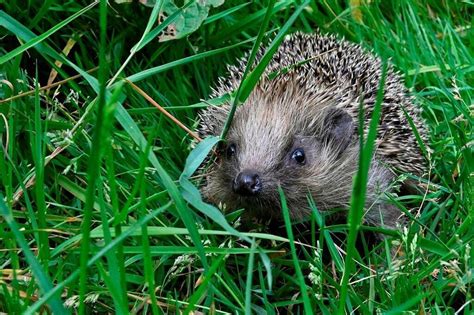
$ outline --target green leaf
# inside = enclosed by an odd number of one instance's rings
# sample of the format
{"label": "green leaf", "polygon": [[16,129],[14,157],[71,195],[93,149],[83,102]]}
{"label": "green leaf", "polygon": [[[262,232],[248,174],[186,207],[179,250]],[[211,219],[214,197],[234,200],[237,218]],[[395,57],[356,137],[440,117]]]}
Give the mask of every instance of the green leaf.
{"label": "green leaf", "polygon": [[164,17],[172,16],[178,13],[174,22],[168,25],[164,33],[159,36],[159,41],[162,42],[182,38],[197,30],[199,27],[207,17],[211,7],[217,7],[223,4],[225,0],[215,0],[199,1],[193,0],[187,2],[181,9],[172,1],[166,1],[160,14]]}
{"label": "green leaf", "polygon": [[182,178],[187,178],[191,177],[201,164],[217,142],[219,142],[219,137],[211,136],[206,138],[197,145],[195,149],[191,151],[186,160],[185,166],[183,171],[181,175]]}

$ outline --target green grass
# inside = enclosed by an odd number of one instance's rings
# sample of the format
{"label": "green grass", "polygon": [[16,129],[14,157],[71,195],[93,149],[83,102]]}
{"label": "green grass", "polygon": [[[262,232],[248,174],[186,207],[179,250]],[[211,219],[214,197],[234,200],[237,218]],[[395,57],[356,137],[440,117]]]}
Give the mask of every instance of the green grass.
{"label": "green grass", "polygon": [[[474,311],[473,206],[472,167],[474,59],[474,4],[469,1],[359,1],[370,5],[350,9],[349,1],[275,2],[229,2],[211,10],[203,24],[188,37],[162,43],[156,38],[164,27],[157,24],[159,10],[138,4],[65,2],[51,1],[5,1],[0,12],[0,141],[3,157],[0,161],[0,312],[11,313],[91,313],[167,313],[198,311],[209,313],[365,313],[448,313],[469,314]],[[193,174],[218,139],[207,139],[191,152],[192,137],[143,98],[125,79],[135,83],[183,124],[193,130],[199,108],[222,103],[227,99],[207,99],[219,76],[245,52],[264,45],[275,47],[286,32],[317,30],[345,37],[388,59],[404,77],[428,125],[431,151],[426,148],[431,178],[417,194],[392,198],[401,209],[412,209],[407,229],[399,233],[359,225],[358,204],[354,204],[351,224],[330,224],[309,200],[315,210],[309,226],[291,225],[288,216],[281,235],[239,231],[239,210],[223,213],[202,201],[197,188],[201,180]],[[246,99],[263,69],[254,69],[237,92],[235,104]],[[365,242],[364,233],[374,230],[388,235],[373,248]],[[52,69],[59,72],[55,82],[80,74],[79,78],[45,90]],[[365,181],[362,167],[355,196],[362,194]],[[369,138],[361,165],[365,164],[371,151]],[[66,56],[60,53],[68,43],[73,47]],[[170,23],[177,17],[172,15],[163,24]],[[401,248],[399,255],[392,255],[394,248]],[[9,99],[29,90],[29,94]]]}

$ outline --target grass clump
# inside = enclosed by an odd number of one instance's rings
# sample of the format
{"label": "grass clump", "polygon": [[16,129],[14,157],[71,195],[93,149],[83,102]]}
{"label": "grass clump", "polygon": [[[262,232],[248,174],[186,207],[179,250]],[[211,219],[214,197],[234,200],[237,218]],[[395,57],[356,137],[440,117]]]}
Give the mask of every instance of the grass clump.
{"label": "grass clump", "polygon": [[[30,2],[26,7],[15,1],[6,2],[0,14],[0,138],[3,158],[0,162],[0,313],[68,312],[169,313],[179,312],[246,313],[311,312],[329,314],[336,312],[384,313],[417,312],[469,314],[473,311],[473,220],[472,153],[473,55],[472,4],[459,1],[327,1],[322,2],[260,1],[239,4],[231,2],[210,9],[208,17],[188,36],[170,41],[158,41],[162,30],[181,16],[170,14],[159,27],[161,0],[149,8],[137,2],[122,5],[114,2]],[[366,245],[364,235],[371,227],[361,227],[358,251],[349,250],[346,257],[347,225],[327,225],[324,217],[315,210],[308,239],[296,224],[286,237],[269,233],[244,233],[239,230],[239,211],[223,213],[201,201],[193,173],[218,139],[205,139],[190,155],[192,136],[149,103],[127,80],[135,84],[191,131],[197,124],[196,110],[228,100],[207,98],[218,77],[226,73],[226,67],[246,52],[290,31],[312,32],[317,29],[342,36],[384,56],[401,72],[421,109],[430,132],[430,150],[426,148],[431,180],[423,179],[426,189],[418,194],[394,198],[400,208],[414,208],[408,226],[400,233],[381,230],[389,236],[373,248]],[[259,75],[254,71],[238,95],[245,99]],[[393,255],[393,248],[401,248],[401,254]],[[352,273],[344,273],[349,262]]]}

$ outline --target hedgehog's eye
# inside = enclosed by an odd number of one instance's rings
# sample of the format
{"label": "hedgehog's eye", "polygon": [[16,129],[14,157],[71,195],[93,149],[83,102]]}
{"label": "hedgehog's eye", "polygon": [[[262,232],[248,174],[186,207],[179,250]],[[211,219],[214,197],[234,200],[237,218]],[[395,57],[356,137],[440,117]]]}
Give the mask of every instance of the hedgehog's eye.
{"label": "hedgehog's eye", "polygon": [[229,158],[235,155],[236,151],[236,145],[232,143],[231,145],[230,143],[226,150],[226,154],[227,158]]}
{"label": "hedgehog's eye", "polygon": [[298,163],[298,164],[303,165],[304,165],[306,161],[305,157],[305,153],[303,149],[302,148],[298,148],[294,150],[291,155],[291,159],[292,159]]}

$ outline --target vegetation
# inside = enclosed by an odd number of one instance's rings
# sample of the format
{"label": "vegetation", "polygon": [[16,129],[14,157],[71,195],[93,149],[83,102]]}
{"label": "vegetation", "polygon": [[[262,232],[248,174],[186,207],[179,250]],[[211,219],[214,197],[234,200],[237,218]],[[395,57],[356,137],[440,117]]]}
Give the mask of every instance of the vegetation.
{"label": "vegetation", "polygon": [[[0,16],[0,137],[3,157],[0,161],[0,312],[13,313],[168,313],[197,311],[207,313],[371,313],[442,313],[471,314],[474,310],[473,206],[472,167],[474,59],[473,3],[469,1],[337,1],[229,1],[219,6],[201,8],[200,19],[177,13],[158,14],[161,0],[153,7],[138,3],[67,1],[5,1]],[[372,246],[365,241],[373,227],[358,228],[357,214],[351,224],[326,225],[324,215],[316,212],[307,224],[292,224],[286,214],[280,232],[265,230],[247,232],[239,226],[241,210],[221,212],[201,201],[197,188],[202,178],[194,172],[218,139],[208,138],[192,150],[193,136],[163,113],[163,108],[191,131],[197,126],[197,109],[228,100],[207,98],[218,77],[226,73],[226,66],[254,47],[279,45],[274,39],[295,31],[313,32],[317,29],[352,40],[390,60],[403,75],[430,129],[430,149],[424,146],[430,167],[430,179],[422,178],[422,190],[407,196],[390,196],[409,218],[409,225],[400,232],[376,229],[388,237]],[[250,92],[260,73],[251,71],[238,94],[228,96],[240,101]],[[169,26],[186,17],[191,23],[188,36]],[[399,180],[414,176],[402,173]],[[363,175],[356,184],[364,186]]]}

